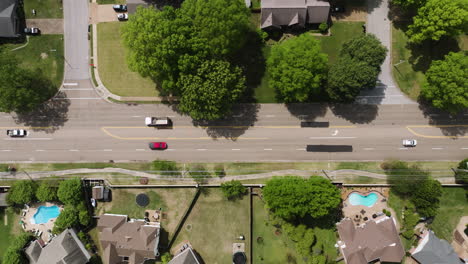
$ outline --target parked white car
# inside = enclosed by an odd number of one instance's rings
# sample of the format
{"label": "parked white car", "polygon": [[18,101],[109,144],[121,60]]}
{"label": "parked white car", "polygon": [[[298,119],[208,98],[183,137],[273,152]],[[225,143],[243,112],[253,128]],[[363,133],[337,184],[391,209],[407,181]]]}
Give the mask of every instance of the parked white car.
{"label": "parked white car", "polygon": [[128,14],[126,13],[120,13],[122,14],[118,14],[117,17],[119,21],[124,21],[128,20]]}
{"label": "parked white car", "polygon": [[402,143],[404,145],[402,146],[409,147],[415,147],[417,144],[417,140],[413,139],[404,139]]}

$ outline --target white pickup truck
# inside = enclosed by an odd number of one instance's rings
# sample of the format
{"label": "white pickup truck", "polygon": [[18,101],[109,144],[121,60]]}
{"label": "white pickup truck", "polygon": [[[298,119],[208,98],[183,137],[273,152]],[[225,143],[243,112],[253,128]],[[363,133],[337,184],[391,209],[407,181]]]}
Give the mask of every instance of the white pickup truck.
{"label": "white pickup truck", "polygon": [[172,122],[170,118],[166,117],[146,117],[145,119],[145,123],[147,126],[162,127],[167,127],[172,125]]}
{"label": "white pickup truck", "polygon": [[10,129],[12,130],[7,130],[7,135],[11,137],[24,137],[28,135],[28,132],[26,130],[22,129]]}

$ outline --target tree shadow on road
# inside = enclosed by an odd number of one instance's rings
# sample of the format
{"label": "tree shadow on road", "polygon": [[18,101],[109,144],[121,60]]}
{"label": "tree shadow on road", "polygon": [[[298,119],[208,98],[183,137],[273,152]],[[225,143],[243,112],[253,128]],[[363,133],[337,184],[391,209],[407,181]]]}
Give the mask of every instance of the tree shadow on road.
{"label": "tree shadow on road", "polygon": [[425,118],[429,120],[429,125],[436,126],[440,126],[439,128],[443,134],[443,135],[447,136],[454,137],[453,139],[457,139],[457,137],[465,136],[468,131],[468,118],[464,115],[468,113],[468,111],[462,111],[457,114],[451,114],[443,110],[435,108],[428,102],[420,98],[419,103],[419,108],[422,112]]}
{"label": "tree shadow on road", "polygon": [[236,141],[238,137],[244,134],[248,129],[254,125],[257,120],[257,115],[260,108],[260,104],[238,104],[233,107],[231,114],[222,119],[212,121],[200,120],[193,120],[192,123],[196,126],[204,127],[206,131],[207,135],[214,139],[223,138],[229,139],[233,141]]}
{"label": "tree shadow on road", "polygon": [[69,100],[64,92],[59,91],[53,98],[38,106],[35,110],[25,113],[16,113],[14,119],[17,124],[22,124],[25,126],[29,126],[34,131],[43,131],[47,133],[53,133],[65,124],[68,120],[68,112],[70,104],[70,100]]}
{"label": "tree shadow on road", "polygon": [[355,124],[367,124],[373,121],[377,117],[378,113],[378,105],[374,104],[360,104],[357,103],[353,104],[334,104],[329,106],[331,110],[335,116],[343,118]]}
{"label": "tree shadow on road", "polygon": [[286,104],[286,106],[289,112],[293,115],[299,119],[303,121],[314,121],[316,118],[325,116],[325,115],[327,111],[327,104],[321,103],[288,103],[290,104]]}

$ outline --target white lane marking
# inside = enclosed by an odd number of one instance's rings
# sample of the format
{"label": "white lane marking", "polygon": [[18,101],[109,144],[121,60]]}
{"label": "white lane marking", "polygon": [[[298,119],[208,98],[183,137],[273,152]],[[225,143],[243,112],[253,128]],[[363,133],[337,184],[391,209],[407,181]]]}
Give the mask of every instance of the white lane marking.
{"label": "white lane marking", "polygon": [[166,151],[175,151],[177,149],[166,149]]}
{"label": "white lane marking", "polygon": [[131,116],[134,118],[140,118],[142,116]]}
{"label": "white lane marking", "polygon": [[108,151],[112,151],[112,149],[104,149],[103,151],[110,152]]}
{"label": "white lane marking", "polygon": [[80,91],[84,90],[82,91],[89,90],[95,90],[92,88],[64,88],[60,90],[73,90]]}
{"label": "white lane marking", "polygon": [[402,150],[408,150],[408,148],[407,148],[406,148],[403,147],[398,149]]}
{"label": "white lane marking", "polygon": [[4,138],[4,140],[52,140],[52,138]]}
{"label": "white lane marking", "polygon": [[354,139],[357,137],[310,137],[310,139]]}
{"label": "white lane marking", "polygon": [[271,151],[273,149],[269,148],[271,149],[263,149],[266,151]]}
{"label": "white lane marking", "polygon": [[102,98],[98,97],[89,97],[75,98],[71,98],[65,97],[67,98],[53,98],[53,100],[99,100]]}
{"label": "white lane marking", "polygon": [[172,118],[176,117],[173,115],[168,115],[167,117]]}
{"label": "white lane marking", "polygon": [[435,150],[442,150],[444,148],[436,147],[431,149]]}
{"label": "white lane marking", "polygon": [[274,115],[265,115],[265,117],[270,117],[268,118],[275,117],[275,115]]}
{"label": "white lane marking", "polygon": [[239,151],[241,149],[231,149],[234,151]]}
{"label": "white lane marking", "polygon": [[208,149],[196,149],[199,151],[206,151]]}
{"label": "white lane marking", "polygon": [[68,86],[76,86],[79,84],[77,83],[63,83],[64,87],[65,85]]}
{"label": "white lane marking", "polygon": [[37,149],[39,150],[35,150],[38,152],[44,152],[46,150]]}
{"label": "white lane marking", "polygon": [[374,148],[364,148],[364,150],[374,150]]}
{"label": "white lane marking", "polygon": [[145,149],[136,149],[136,151],[145,151]]}
{"label": "white lane marking", "polygon": [[468,150],[468,148],[465,147],[463,148],[460,149],[467,150]]}
{"label": "white lane marking", "polygon": [[80,150],[75,149],[71,149],[68,151],[74,152],[78,152]]}
{"label": "white lane marking", "polygon": [[10,152],[12,150],[0,150],[3,152]]}
{"label": "white lane marking", "polygon": [[303,151],[306,149],[303,148],[299,148],[295,150]]}

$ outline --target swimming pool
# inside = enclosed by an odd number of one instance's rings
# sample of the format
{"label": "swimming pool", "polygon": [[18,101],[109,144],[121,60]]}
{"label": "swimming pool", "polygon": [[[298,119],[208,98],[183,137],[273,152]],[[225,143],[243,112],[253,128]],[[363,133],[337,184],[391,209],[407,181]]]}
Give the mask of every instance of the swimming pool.
{"label": "swimming pool", "polygon": [[34,215],[30,220],[31,224],[41,224],[46,223],[51,219],[59,217],[60,211],[58,206],[48,206],[50,207],[44,206],[40,206],[37,210],[37,211]]}
{"label": "swimming pool", "polygon": [[361,195],[357,193],[351,193],[349,196],[349,201],[351,205],[363,205],[369,207],[371,207],[377,202],[378,196],[376,193],[373,192],[365,196]]}

